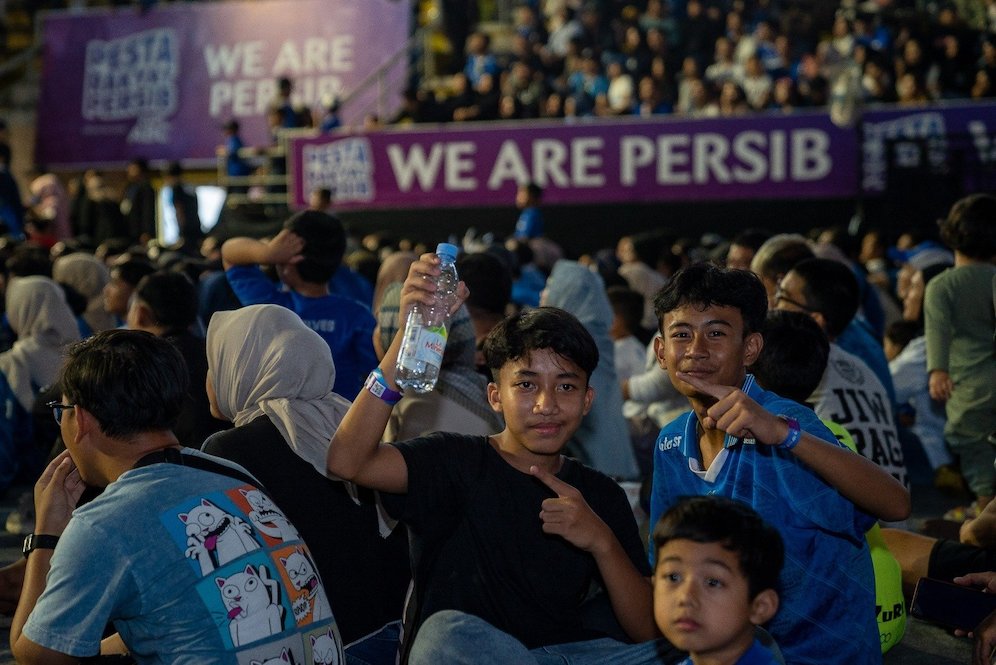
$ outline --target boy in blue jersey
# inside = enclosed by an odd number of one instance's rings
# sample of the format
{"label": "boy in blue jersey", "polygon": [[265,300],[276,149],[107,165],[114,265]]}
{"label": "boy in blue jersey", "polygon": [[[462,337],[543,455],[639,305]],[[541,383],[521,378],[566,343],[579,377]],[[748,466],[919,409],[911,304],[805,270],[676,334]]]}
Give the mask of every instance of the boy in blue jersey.
{"label": "boy in blue jersey", "polygon": [[656,444],[651,509],[652,524],[681,496],[715,494],[746,502],[779,531],[785,543],[786,561],[781,577],[782,608],[767,627],[790,663],[821,663],[832,652],[840,662],[867,663],[882,662],[875,619],[874,584],[871,563],[864,535],[876,517],[888,520],[904,519],[910,512],[909,492],[877,466],[841,446],[810,409],[759,388],[746,370],[761,352],[763,341],[760,331],[766,315],[767,299],[763,285],[753,273],[699,264],[680,271],[654,299],[662,337],[654,341],[658,360],[677,390],[687,397],[692,410],[663,428]]}
{"label": "boy in blue jersey", "polygon": [[[346,243],[345,231],[338,218],[323,212],[308,210],[294,215],[285,222],[283,230],[270,240],[263,241],[247,237],[231,238],[223,244],[221,252],[227,279],[242,305],[263,304],[277,304],[292,310],[329,344],[336,367],[335,391],[350,400],[355,399],[367,374],[377,363],[372,341],[375,319],[367,306],[350,298],[330,293],[329,282],[340,266]],[[259,264],[274,266],[284,288],[270,281],[260,269]]]}
{"label": "boy in blue jersey", "polygon": [[657,559],[654,581],[655,616],[658,626],[671,643],[689,652],[690,657],[678,665],[774,665],[782,661],[755,634],[755,627],[765,623],[775,615],[779,604],[777,588],[785,551],[780,535],[746,504],[721,497],[685,497],[667,511],[655,528],[653,536]]}

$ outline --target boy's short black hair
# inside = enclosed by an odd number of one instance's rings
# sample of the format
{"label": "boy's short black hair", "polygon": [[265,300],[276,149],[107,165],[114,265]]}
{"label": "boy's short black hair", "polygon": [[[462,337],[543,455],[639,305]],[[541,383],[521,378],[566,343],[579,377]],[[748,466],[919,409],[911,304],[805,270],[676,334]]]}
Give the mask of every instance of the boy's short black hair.
{"label": "boy's short black hair", "polygon": [[197,288],[184,273],[171,270],[162,270],[148,275],[141,280],[135,289],[134,296],[147,305],[157,323],[171,329],[186,329],[196,321],[198,310],[198,299]]}
{"label": "boy's short black hair", "polygon": [[543,194],[543,188],[535,182],[529,182],[523,186],[531,199],[537,201],[541,201]]}
{"label": "boy's short black hair", "polygon": [[803,294],[806,306],[812,311],[822,314],[825,321],[827,335],[832,339],[840,335],[855,316],[860,305],[860,286],[854,273],[847,265],[833,259],[813,258],[800,261],[790,270],[804,281]]}
{"label": "boy's short black hair", "polygon": [[128,284],[133,288],[146,276],[155,272],[155,267],[149,262],[145,260],[135,259],[130,259],[112,266],[111,271],[112,277],[115,276]]}
{"label": "boy's short black hair", "polygon": [[336,217],[324,212],[309,210],[296,213],[284,223],[284,227],[304,239],[305,245],[303,252],[304,260],[294,265],[302,280],[310,283],[323,284],[329,281],[341,264],[346,246],[346,233],[341,221]]}
{"label": "boy's short black hair", "polygon": [[747,504],[724,497],[710,495],[702,496],[682,497],[663,515],[654,530],[653,535],[657,564],[660,564],[659,550],[671,540],[688,540],[698,543],[718,543],[737,555],[742,571],[747,580],[750,600],[766,589],[779,590],[779,578],[784,561],[784,547],[780,532],[765,522],[757,512]]}
{"label": "boy's short black hair", "polygon": [[733,238],[730,244],[744,247],[748,247],[755,252],[773,235],[770,232],[763,229],[751,228],[740,232]]}
{"label": "boy's short black hair", "polygon": [[825,371],[829,355],[829,342],[827,336],[812,317],[803,312],[780,310],[768,311],[762,331],[764,343],[761,353],[750,369],[759,384],[765,389],[800,403],[805,403],[819,385]]}
{"label": "boy's short black hair", "polygon": [[578,365],[586,374],[586,384],[598,364],[599,354],[597,346],[591,335],[574,315],[562,309],[553,307],[540,307],[525,310],[505,318],[495,326],[485,339],[483,347],[484,359],[492,374],[493,380],[497,382],[501,368],[509,362],[528,356],[534,350],[548,349]]}
{"label": "boy's short black hair", "polygon": [[644,310],[644,297],[638,292],[625,286],[612,286],[605,290],[614,314],[622,320],[627,330],[634,334],[640,331]]}
{"label": "boy's short black hair", "polygon": [[174,345],[166,340],[141,331],[115,329],[98,333],[71,346],[59,379],[59,385],[66,401],[84,408],[94,416],[105,435],[115,438],[126,438],[139,433],[173,429],[187,395],[189,376],[183,357]]}
{"label": "boy's short black hair", "polygon": [[958,200],[952,207],[947,217],[939,223],[941,240],[950,248],[974,259],[991,260],[996,253],[996,197],[988,194],[974,194]]}
{"label": "boy's short black hair", "polygon": [[921,323],[916,321],[899,320],[892,323],[886,328],[884,338],[904,349],[913,339],[923,335],[923,328]]}
{"label": "boy's short black hair", "polygon": [[671,279],[654,297],[654,305],[659,327],[662,331],[664,315],[684,305],[689,304],[704,309],[710,306],[726,306],[738,309],[743,317],[745,335],[761,331],[767,310],[767,295],[764,287],[757,276],[749,271],[720,268],[710,263],[697,263],[682,269],[673,275]]}

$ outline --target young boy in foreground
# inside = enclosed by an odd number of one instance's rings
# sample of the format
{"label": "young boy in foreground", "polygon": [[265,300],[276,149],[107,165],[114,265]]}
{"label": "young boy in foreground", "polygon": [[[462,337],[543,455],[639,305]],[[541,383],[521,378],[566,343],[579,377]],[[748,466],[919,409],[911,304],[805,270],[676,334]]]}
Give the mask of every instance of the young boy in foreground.
{"label": "young boy in foreground", "polygon": [[874,584],[868,546],[863,537],[875,518],[901,520],[909,515],[910,499],[904,487],[876,464],[843,448],[809,408],[759,388],[746,370],[757,359],[764,342],[760,332],[767,311],[767,296],[759,279],[751,273],[701,264],[680,270],[654,300],[662,335],[655,343],[658,360],[677,390],[687,397],[692,410],[662,428],[655,451],[650,523],[654,523],[680,496],[713,494],[744,501],[781,532],[787,556],[780,586],[782,609],[768,627],[789,663],[824,663],[831,653],[835,662],[880,663],[881,655],[875,617]]}
{"label": "young boy in foreground", "polygon": [[662,517],[653,534],[657,563],[654,578],[655,617],[659,628],[674,645],[691,653],[683,665],[772,665],[781,661],[755,637],[755,626],[761,626],[776,614],[779,602],[777,587],[784,556],[783,544],[777,530],[767,524],[746,504],[715,496],[685,498],[676,504]]}
{"label": "young boy in foreground", "polygon": [[[400,332],[337,429],[328,451],[328,470],[333,475],[382,492],[385,508],[409,528],[414,588],[406,612],[403,657],[411,663],[547,663],[554,653],[572,663],[672,663],[681,656],[659,636],[653,621],[650,571],[626,495],[610,478],[560,454],[596,397],[587,382],[599,359],[594,340],[576,318],[560,309],[543,307],[505,319],[492,330],[484,343],[484,356],[494,377],[485,396],[493,409],[504,416],[506,429],[489,437],[441,433],[393,445],[379,442],[393,406],[400,400],[395,381],[395,365],[402,338]],[[402,290],[401,320],[415,303],[433,303],[439,261],[429,253],[413,264]],[[603,588],[617,622],[634,645],[610,639],[584,624],[583,604],[593,586]],[[468,294],[462,281],[454,311]]]}

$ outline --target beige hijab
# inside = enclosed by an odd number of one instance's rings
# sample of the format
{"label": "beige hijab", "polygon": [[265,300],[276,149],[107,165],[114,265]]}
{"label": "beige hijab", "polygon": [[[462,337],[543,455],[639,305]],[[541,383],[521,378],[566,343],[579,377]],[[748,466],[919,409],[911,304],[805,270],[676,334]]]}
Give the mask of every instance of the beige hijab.
{"label": "beige hijab", "polygon": [[87,299],[87,307],[82,317],[94,333],[116,327],[115,317],[104,309],[103,289],[110,280],[110,274],[104,263],[90,254],[82,253],[75,253],[58,258],[53,265],[53,278],[56,282],[67,284]]}
{"label": "beige hijab", "polygon": [[79,340],[79,331],[75,318],[66,301],[64,291],[57,283],[47,277],[33,276],[11,279],[6,292],[6,305],[8,320],[18,339],[10,350],[0,354],[0,369],[22,407],[28,411],[32,410],[37,393],[55,381],[62,365],[64,351],[69,344]]}
{"label": "beige hijab", "polygon": [[350,401],[331,391],[335,378],[335,367],[328,344],[315,332],[307,327],[295,313],[281,306],[265,304],[215,313],[208,328],[206,344],[209,369],[219,411],[238,428],[265,414],[298,456],[311,464],[320,473],[326,476],[326,455],[330,439],[350,405]]}

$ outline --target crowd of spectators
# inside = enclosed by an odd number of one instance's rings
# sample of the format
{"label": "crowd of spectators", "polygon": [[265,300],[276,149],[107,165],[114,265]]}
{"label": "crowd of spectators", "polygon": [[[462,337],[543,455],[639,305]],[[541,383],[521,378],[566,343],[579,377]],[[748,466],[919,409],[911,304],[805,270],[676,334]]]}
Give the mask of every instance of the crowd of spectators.
{"label": "crowd of spectators", "polygon": [[977,99],[996,96],[996,2],[858,2],[816,3],[787,0],[637,0],[625,1],[533,0],[516,4],[510,34],[472,27],[461,57],[453,57],[452,74],[416,85],[406,93],[405,105],[393,122],[426,122],[542,118],[674,115],[688,117],[735,116],[743,113],[818,108],[837,102],[920,104],[943,99]]}

